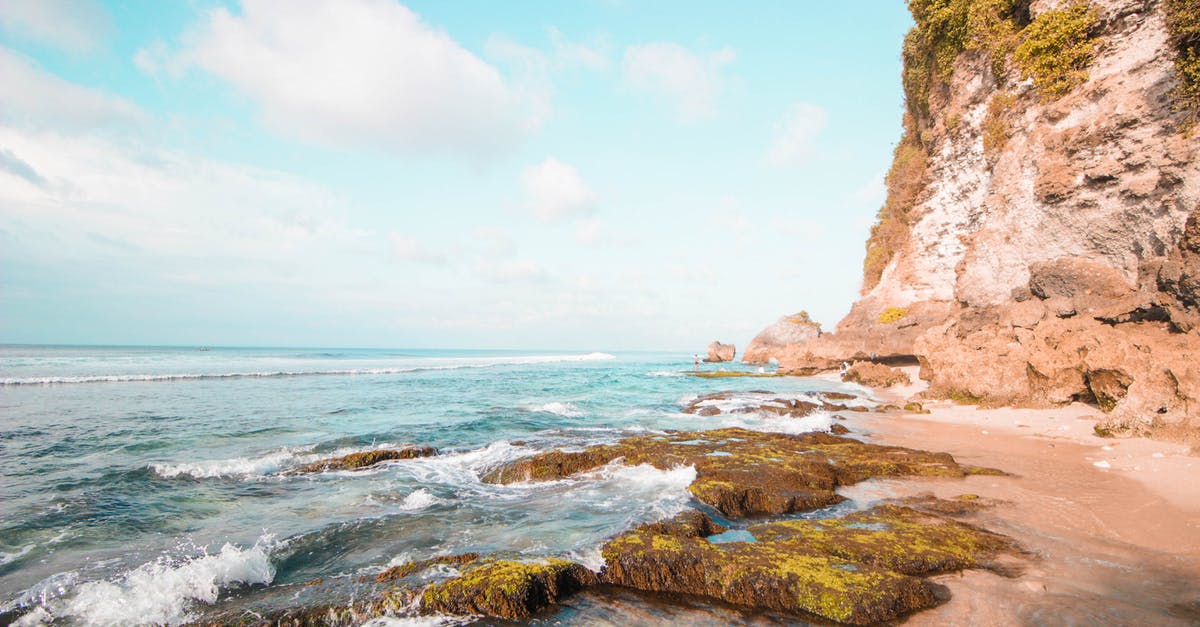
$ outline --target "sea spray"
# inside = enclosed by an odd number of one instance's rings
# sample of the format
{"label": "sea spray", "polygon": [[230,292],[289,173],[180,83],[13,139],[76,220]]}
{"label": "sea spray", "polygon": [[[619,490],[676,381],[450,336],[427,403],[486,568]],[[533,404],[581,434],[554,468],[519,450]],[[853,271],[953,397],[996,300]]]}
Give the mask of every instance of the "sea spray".
{"label": "sea spray", "polygon": [[252,547],[243,549],[227,543],[216,553],[201,551],[199,555],[180,559],[166,556],[138,567],[112,580],[86,582],[78,585],[61,597],[44,604],[44,615],[85,625],[108,626],[139,624],[178,624],[191,620],[190,610],[198,603],[211,604],[216,602],[221,590],[242,585],[270,584],[276,572],[269,558],[274,538],[265,535]]}

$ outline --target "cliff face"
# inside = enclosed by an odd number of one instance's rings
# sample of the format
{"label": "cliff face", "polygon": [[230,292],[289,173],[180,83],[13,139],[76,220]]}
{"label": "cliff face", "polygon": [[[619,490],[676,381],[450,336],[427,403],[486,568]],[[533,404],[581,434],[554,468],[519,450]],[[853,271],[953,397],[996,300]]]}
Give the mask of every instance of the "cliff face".
{"label": "cliff face", "polygon": [[776,355],[784,369],[800,372],[828,369],[848,358],[917,358],[933,394],[993,404],[1049,405],[1083,399],[1110,413],[1106,428],[1142,430],[1200,426],[1200,233],[1200,147],[1186,64],[1200,37],[1200,8],[1189,0],[1098,0],[1073,2],[1042,0],[909,0],[918,25],[905,41],[906,132],[888,180],[889,196],[868,245],[863,294],[833,333],[789,346]]}

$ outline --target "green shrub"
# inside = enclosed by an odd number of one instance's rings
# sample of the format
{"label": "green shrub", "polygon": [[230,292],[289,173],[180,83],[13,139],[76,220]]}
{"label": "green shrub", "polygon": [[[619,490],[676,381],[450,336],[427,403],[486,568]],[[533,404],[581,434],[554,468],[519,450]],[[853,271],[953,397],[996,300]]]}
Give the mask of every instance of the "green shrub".
{"label": "green shrub", "polygon": [[1200,4],[1194,0],[1166,0],[1165,5],[1167,27],[1169,35],[1169,43],[1175,53],[1175,65],[1179,81],[1175,94],[1178,103],[1194,112],[1200,111]]}
{"label": "green shrub", "polygon": [[1005,91],[996,93],[989,102],[982,125],[984,154],[988,156],[995,156],[1007,143],[1010,136],[1010,130],[1006,115],[1006,111],[1016,103],[1018,97],[1014,93]]}
{"label": "green shrub", "polygon": [[1048,100],[1060,97],[1087,80],[1089,67],[1094,58],[1098,44],[1095,32],[1099,23],[1099,12],[1087,2],[1078,1],[1068,7],[1042,13],[1025,29],[1023,40],[1015,49],[1013,59],[1024,77],[1031,78],[1044,99]]}

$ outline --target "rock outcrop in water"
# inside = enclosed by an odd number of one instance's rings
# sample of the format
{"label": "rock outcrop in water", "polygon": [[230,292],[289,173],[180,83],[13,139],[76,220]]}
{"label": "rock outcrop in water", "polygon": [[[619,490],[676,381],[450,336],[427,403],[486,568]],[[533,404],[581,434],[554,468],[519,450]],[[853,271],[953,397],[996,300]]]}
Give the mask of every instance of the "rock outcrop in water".
{"label": "rock outcrop in water", "polygon": [[578,452],[549,451],[505,464],[483,477],[484,482],[505,483],[561,479],[603,466],[619,459],[628,465],[646,464],[665,470],[687,465],[696,468],[696,478],[688,489],[694,497],[726,515],[736,517],[777,515],[829,506],[845,499],[834,490],[874,477],[960,477],[980,473],[1003,474],[993,470],[960,465],[948,454],[864,443],[858,440],[822,433],[792,435],[732,428],[698,432],[678,432],[630,437],[615,444],[594,446]]}
{"label": "rock outcrop in water", "polygon": [[749,541],[714,543],[696,531],[698,523],[645,526],[620,536],[606,544],[602,550],[606,566],[600,577],[605,581],[642,590],[702,595],[737,604],[811,614],[842,623],[867,624],[893,620],[914,611],[934,606],[938,602],[931,585],[920,576],[983,566],[998,554],[1015,549],[1009,539],[941,516],[893,505],[885,505],[837,519],[793,520],[753,525],[745,529]]}
{"label": "rock outcrop in water", "polygon": [[736,354],[736,347],[732,344],[724,344],[718,341],[714,341],[707,346],[707,355],[704,360],[706,363],[718,363],[732,361]]}
{"label": "rock outcrop in water", "polygon": [[1196,133],[1200,7],[1182,0],[961,0],[953,2],[909,1],[916,23],[904,46],[905,130],[888,177],[888,198],[868,243],[862,295],[833,333],[791,342],[778,356],[783,370],[802,374],[835,368],[842,360],[918,358],[932,395],[999,405],[1047,406],[1078,400],[1095,403],[1107,415],[1106,429],[1157,433],[1200,428],[1200,174],[1200,133]]}
{"label": "rock outcrop in water", "polygon": [[291,471],[297,473],[315,473],[333,470],[358,470],[367,468],[385,461],[411,459],[437,455],[437,449],[427,446],[415,446],[398,449],[380,449],[350,454],[341,457],[322,460],[301,466]]}

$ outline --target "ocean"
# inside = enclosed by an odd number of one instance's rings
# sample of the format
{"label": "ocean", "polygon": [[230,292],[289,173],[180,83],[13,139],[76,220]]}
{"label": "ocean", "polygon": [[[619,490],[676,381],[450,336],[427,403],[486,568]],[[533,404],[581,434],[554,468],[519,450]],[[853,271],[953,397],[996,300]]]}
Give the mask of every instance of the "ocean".
{"label": "ocean", "polygon": [[[0,612],[29,624],[124,625],[202,620],[206,613],[235,605],[246,590],[323,578],[370,575],[405,561],[465,551],[535,558],[559,555],[598,569],[603,540],[629,527],[675,513],[687,506],[694,469],[611,466],[570,480],[501,486],[482,483],[478,477],[498,464],[550,448],[574,449],[652,430],[741,427],[792,432],[829,429],[830,417],[821,413],[801,419],[735,414],[704,417],[679,413],[683,402],[705,392],[762,389],[801,396],[818,389],[862,392],[860,388],[823,379],[693,378],[691,354],[340,349],[0,346]],[[436,446],[437,457],[386,462],[367,470],[296,474],[288,471],[318,459],[407,444]],[[749,369],[739,363],[702,368]]]}

